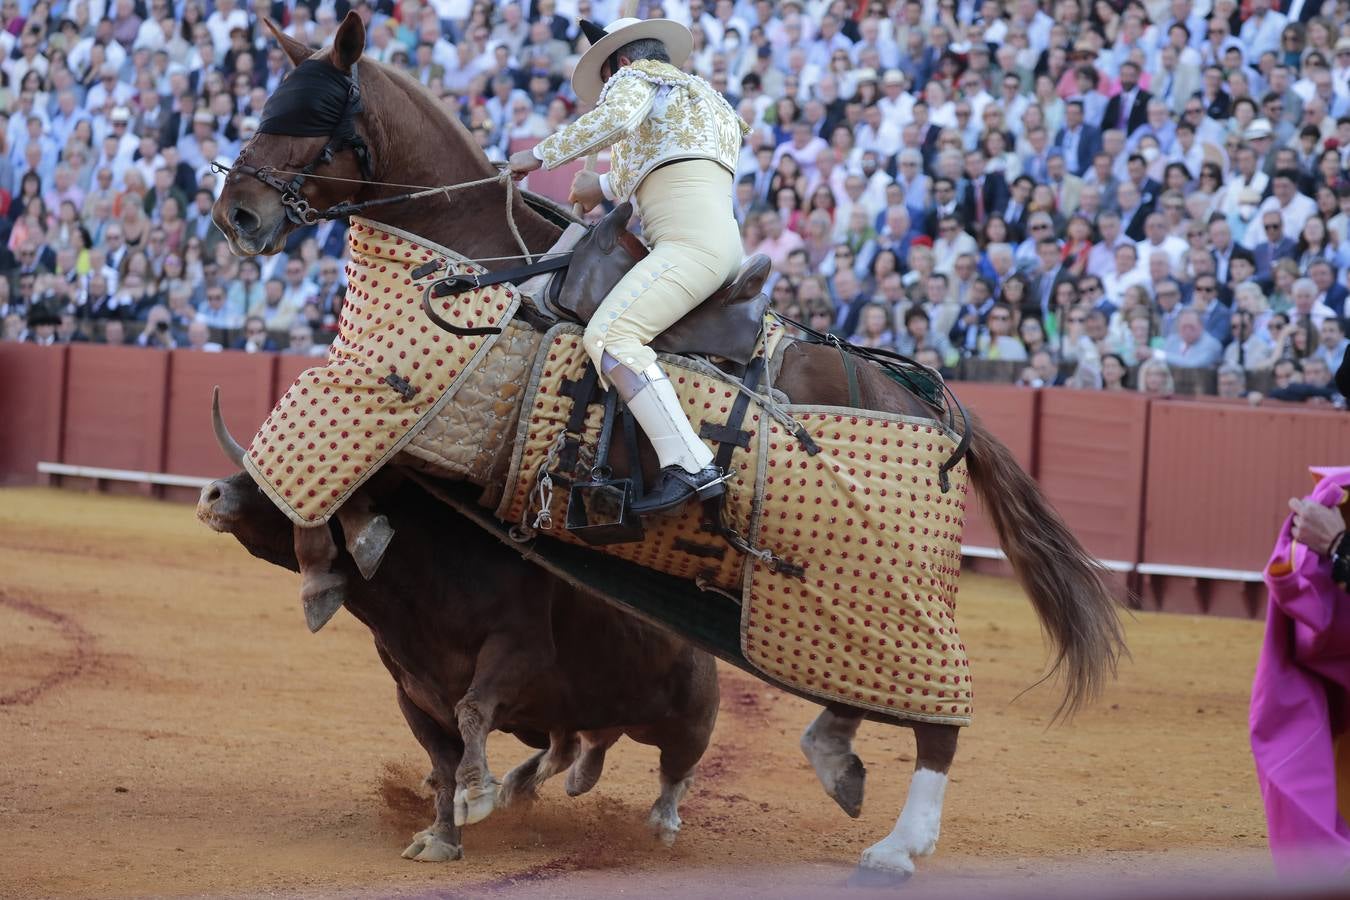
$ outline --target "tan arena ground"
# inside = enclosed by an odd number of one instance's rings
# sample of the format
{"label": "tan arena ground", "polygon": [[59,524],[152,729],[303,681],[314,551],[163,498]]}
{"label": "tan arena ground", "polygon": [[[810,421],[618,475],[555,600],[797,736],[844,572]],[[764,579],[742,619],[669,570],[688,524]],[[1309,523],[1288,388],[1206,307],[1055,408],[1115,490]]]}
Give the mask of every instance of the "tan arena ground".
{"label": "tan arena ground", "polygon": [[[403,723],[365,627],[342,613],[318,637],[307,634],[297,599],[298,577],[252,558],[232,540],[198,525],[188,505],[37,489],[0,491],[0,897],[113,895],[346,896],[531,895],[819,896],[841,886],[861,850],[890,830],[914,760],[910,732],[867,724],[858,744],[870,774],[864,816],[850,821],[825,797],[795,743],[816,709],[732,669],[722,671],[722,716],[695,787],[683,807],[684,829],[673,851],[653,845],[641,824],[656,791],[655,750],[626,742],[614,748],[605,776],[593,794],[571,801],[556,778],[534,808],[508,810],[465,832],[466,860],[443,865],[413,864],[398,857],[411,834],[431,821],[430,802],[418,786],[427,762]],[[1263,820],[1246,738],[1247,697],[1261,634],[1259,623],[1141,613],[1127,626],[1133,657],[1105,698],[1068,726],[1046,728],[1056,695],[1044,686],[1014,700],[1039,674],[1045,656],[1038,626],[1013,582],[969,575],[961,582],[960,623],[975,677],[976,721],[961,737],[937,856],[923,862],[907,895],[1004,895],[1080,879],[1074,895],[1166,876],[1174,887],[1216,877],[1258,884],[1268,877]],[[492,765],[499,775],[528,754],[514,739],[497,736]]]}

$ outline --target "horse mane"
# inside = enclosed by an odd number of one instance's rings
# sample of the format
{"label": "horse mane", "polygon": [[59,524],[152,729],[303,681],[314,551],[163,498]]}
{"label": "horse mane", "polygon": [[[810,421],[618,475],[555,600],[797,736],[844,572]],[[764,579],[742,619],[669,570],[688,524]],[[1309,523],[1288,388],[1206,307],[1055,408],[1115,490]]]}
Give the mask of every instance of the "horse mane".
{"label": "horse mane", "polygon": [[[428,88],[407,74],[370,57],[361,57],[364,113],[370,123],[368,139],[378,167],[381,160],[410,159],[414,163],[424,160],[426,170],[449,170],[448,176],[429,182],[426,187],[474,181],[496,175],[498,170],[459,119],[451,115]],[[430,199],[417,202],[417,211],[392,222],[392,206],[375,213],[377,219],[451,248],[470,257],[487,257],[517,254],[520,250],[506,228],[502,187],[486,185],[452,194],[454,214],[448,216],[444,200]],[[519,231],[532,251],[541,252],[553,244],[564,224],[541,203],[529,204],[523,195],[515,200],[512,211]],[[366,75],[371,69],[415,108],[415,119],[426,132],[444,128],[444,133],[427,134],[424,140],[394,143],[393,136],[408,131],[408,119],[397,103],[380,96],[379,79]],[[406,182],[409,176],[392,176],[389,181]],[[384,189],[387,196],[402,189]]]}

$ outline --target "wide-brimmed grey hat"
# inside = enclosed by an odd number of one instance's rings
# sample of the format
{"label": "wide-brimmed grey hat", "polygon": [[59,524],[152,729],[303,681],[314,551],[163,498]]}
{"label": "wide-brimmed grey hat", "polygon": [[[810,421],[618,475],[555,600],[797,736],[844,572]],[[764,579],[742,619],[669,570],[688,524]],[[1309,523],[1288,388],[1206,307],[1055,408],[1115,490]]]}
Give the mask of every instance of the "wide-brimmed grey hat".
{"label": "wide-brimmed grey hat", "polygon": [[616,20],[604,28],[583,19],[578,23],[591,45],[577,62],[572,75],[572,88],[579,100],[592,105],[598,98],[604,83],[601,77],[601,70],[606,60],[619,48],[634,41],[645,39],[659,40],[665,47],[674,66],[681,67],[692,51],[692,35],[687,27],[672,19],[651,19],[645,20],[624,17]]}

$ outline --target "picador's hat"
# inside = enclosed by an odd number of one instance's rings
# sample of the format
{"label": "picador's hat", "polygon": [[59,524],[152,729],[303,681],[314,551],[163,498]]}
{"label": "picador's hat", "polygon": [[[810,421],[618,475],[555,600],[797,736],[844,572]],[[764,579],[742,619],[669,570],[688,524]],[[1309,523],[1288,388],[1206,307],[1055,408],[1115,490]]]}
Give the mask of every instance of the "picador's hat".
{"label": "picador's hat", "polygon": [[621,47],[634,41],[645,39],[656,39],[664,45],[671,59],[671,63],[677,67],[682,66],[692,51],[692,36],[688,28],[676,21],[668,19],[652,19],[620,18],[603,28],[585,19],[580,20],[579,25],[591,45],[577,62],[572,77],[572,88],[579,100],[592,105],[598,98],[603,84],[601,70],[606,60]]}

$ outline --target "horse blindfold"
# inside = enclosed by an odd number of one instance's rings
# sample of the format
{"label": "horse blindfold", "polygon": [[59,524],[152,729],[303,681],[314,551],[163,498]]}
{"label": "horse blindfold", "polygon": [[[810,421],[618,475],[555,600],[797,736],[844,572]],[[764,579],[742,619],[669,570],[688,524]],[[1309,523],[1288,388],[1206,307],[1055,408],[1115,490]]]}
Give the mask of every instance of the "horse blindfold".
{"label": "horse blindfold", "polygon": [[356,139],[354,116],[361,110],[360,92],[355,80],[324,60],[304,60],[289,74],[265,104],[258,129],[258,133],[300,137],[331,137],[349,143]]}

